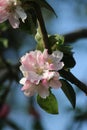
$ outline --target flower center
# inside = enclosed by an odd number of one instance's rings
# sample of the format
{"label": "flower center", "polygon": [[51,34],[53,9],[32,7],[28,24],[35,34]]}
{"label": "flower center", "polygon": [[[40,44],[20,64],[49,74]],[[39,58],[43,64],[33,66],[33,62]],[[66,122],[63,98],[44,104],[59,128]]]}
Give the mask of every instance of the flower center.
{"label": "flower center", "polygon": [[52,59],[51,58],[47,58],[49,59],[47,60],[49,64],[53,63]]}
{"label": "flower center", "polygon": [[36,73],[40,75],[44,74],[43,73],[43,69],[39,68],[36,68]]}

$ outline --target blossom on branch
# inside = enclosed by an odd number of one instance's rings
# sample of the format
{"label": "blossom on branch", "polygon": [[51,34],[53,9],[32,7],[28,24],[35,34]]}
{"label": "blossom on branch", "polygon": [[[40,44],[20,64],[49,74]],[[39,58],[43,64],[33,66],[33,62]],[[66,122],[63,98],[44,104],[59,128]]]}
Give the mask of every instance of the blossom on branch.
{"label": "blossom on branch", "polygon": [[7,20],[9,20],[10,23],[13,28],[18,28],[20,23],[19,18],[21,18],[23,23],[27,17],[26,13],[25,13],[23,8],[21,6],[21,2],[18,0],[0,0],[0,23],[2,23]]}
{"label": "blossom on branch", "polygon": [[43,52],[42,54],[42,52],[38,50],[32,51],[30,53],[26,53],[26,55],[25,55],[21,58],[21,62],[22,66],[21,64],[20,69],[22,72],[24,77],[20,80],[20,83],[23,85],[22,90],[23,90],[25,95],[29,96],[33,96],[36,92],[37,93],[43,98],[47,98],[45,97],[49,96],[49,90],[50,86],[52,88],[60,88],[61,86],[61,82],[59,80],[60,75],[59,75],[58,71],[62,69],[64,65],[62,61],[61,63],[62,56],[63,58],[63,53],[59,51],[55,51],[51,54],[52,55],[48,54],[48,52],[46,48]]}

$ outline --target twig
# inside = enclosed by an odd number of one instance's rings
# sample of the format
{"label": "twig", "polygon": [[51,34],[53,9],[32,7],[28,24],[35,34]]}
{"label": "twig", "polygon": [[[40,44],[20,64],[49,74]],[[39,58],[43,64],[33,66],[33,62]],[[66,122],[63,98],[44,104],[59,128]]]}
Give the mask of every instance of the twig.
{"label": "twig", "polygon": [[23,130],[23,129],[16,125],[13,121],[9,119],[8,121],[8,119],[4,119],[4,124],[6,124],[12,128],[12,129],[17,130]]}
{"label": "twig", "polygon": [[74,84],[80,89],[87,95],[87,86],[79,80],[70,72],[63,69],[60,71],[60,75],[69,81],[73,84]]}
{"label": "twig", "polygon": [[63,35],[65,40],[63,41],[66,43],[70,43],[74,42],[79,39],[82,38],[87,38],[87,29],[81,29],[76,31],[75,31],[71,33]]}
{"label": "twig", "polygon": [[38,24],[40,25],[38,25],[40,29],[42,36],[42,37],[44,44],[45,48],[48,49],[48,53],[51,54],[52,53],[51,49],[49,45],[49,41],[47,32],[43,18],[40,6],[36,3],[38,2],[30,2],[31,5],[32,3],[32,5],[35,10],[38,21]]}

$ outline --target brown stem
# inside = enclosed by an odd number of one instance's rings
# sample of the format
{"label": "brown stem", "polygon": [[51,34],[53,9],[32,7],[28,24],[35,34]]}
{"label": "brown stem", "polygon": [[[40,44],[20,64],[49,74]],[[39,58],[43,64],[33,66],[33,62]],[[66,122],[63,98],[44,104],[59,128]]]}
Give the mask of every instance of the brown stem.
{"label": "brown stem", "polygon": [[82,38],[87,38],[87,29],[81,29],[76,31],[63,35],[65,40],[63,41],[66,43],[70,43],[74,42],[79,39]]}
{"label": "brown stem", "polygon": [[63,69],[60,71],[61,76],[62,76],[69,81],[74,84],[80,89],[87,95],[87,86],[79,80],[70,72]]}
{"label": "brown stem", "polygon": [[48,53],[51,54],[52,53],[51,49],[49,45],[49,41],[48,36],[45,25],[42,14],[40,6],[35,2],[31,2],[32,5],[35,10],[37,16],[38,22],[42,36],[42,37],[44,44],[45,48],[48,49]]}

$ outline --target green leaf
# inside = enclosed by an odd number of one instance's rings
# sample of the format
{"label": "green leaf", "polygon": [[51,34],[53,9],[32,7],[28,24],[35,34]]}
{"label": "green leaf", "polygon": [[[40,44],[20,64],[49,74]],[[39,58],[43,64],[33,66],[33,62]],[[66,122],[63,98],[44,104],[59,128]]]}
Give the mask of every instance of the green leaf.
{"label": "green leaf", "polygon": [[0,23],[0,31],[4,32],[5,31],[9,28],[8,23],[6,22],[2,22],[4,23]]}
{"label": "green leaf", "polygon": [[53,50],[54,51],[58,46],[63,44],[64,42],[64,37],[60,35],[56,34],[54,35],[50,35],[49,38],[49,42]]}
{"label": "green leaf", "polygon": [[75,59],[74,59],[72,54],[64,54],[63,59],[65,69],[66,68],[73,68],[75,65],[76,64]]}
{"label": "green leaf", "polygon": [[43,52],[45,47],[44,46],[44,45],[41,33],[39,28],[38,27],[37,32],[35,36],[35,39],[37,43],[36,49],[42,51]]}
{"label": "green leaf", "polygon": [[42,51],[43,53],[44,49],[44,44],[42,42],[38,42],[36,48],[38,50]]}
{"label": "green leaf", "polygon": [[38,4],[39,5],[41,6],[39,7],[43,7],[47,9],[53,13],[57,16],[54,10],[51,6],[52,5],[50,5],[44,0],[22,0],[25,2],[29,1],[30,2],[34,2]]}
{"label": "green leaf", "polygon": [[49,36],[49,42],[52,48],[52,51],[59,50],[66,54],[72,54],[72,47],[69,45],[65,45],[64,42],[64,37],[60,35],[57,34]]}
{"label": "green leaf", "polygon": [[55,96],[51,93],[50,94],[46,99],[41,98],[38,94],[37,98],[37,102],[42,109],[51,114],[58,114],[58,104]]}
{"label": "green leaf", "polygon": [[[57,16],[53,8],[44,0],[38,0],[38,4],[39,2],[41,6],[44,7],[52,12]],[[35,1],[36,1],[37,0],[35,0]]]}
{"label": "green leaf", "polygon": [[0,38],[0,44],[4,44],[3,45],[6,49],[8,46],[8,39],[4,38]]}
{"label": "green leaf", "polygon": [[32,9],[28,9],[30,10],[27,12],[27,19],[26,19],[24,24],[21,20],[20,22],[20,26],[21,30],[22,30],[30,34],[31,34],[35,35],[37,31],[36,30],[37,27],[35,26],[37,26],[36,23],[37,25],[36,18],[34,11]]}
{"label": "green leaf", "polygon": [[70,69],[68,68],[73,68],[74,67],[76,63],[73,57],[72,47],[69,45],[65,45],[64,42],[64,37],[60,35],[56,34],[54,35],[49,36],[49,44],[51,47],[52,51],[59,50],[62,52],[63,52],[64,55],[62,61],[63,59],[64,65],[64,67]]}
{"label": "green leaf", "polygon": [[62,79],[60,80],[62,84],[62,87],[61,88],[64,93],[70,102],[73,107],[74,108],[75,108],[76,102],[76,96],[75,92],[73,88],[66,80]]}
{"label": "green leaf", "polygon": [[60,35],[56,34],[54,35],[50,35],[49,38],[49,42],[52,49],[52,51],[59,50],[66,54],[72,54],[72,50],[71,52],[72,49],[70,45],[65,45],[64,42],[64,37]]}

